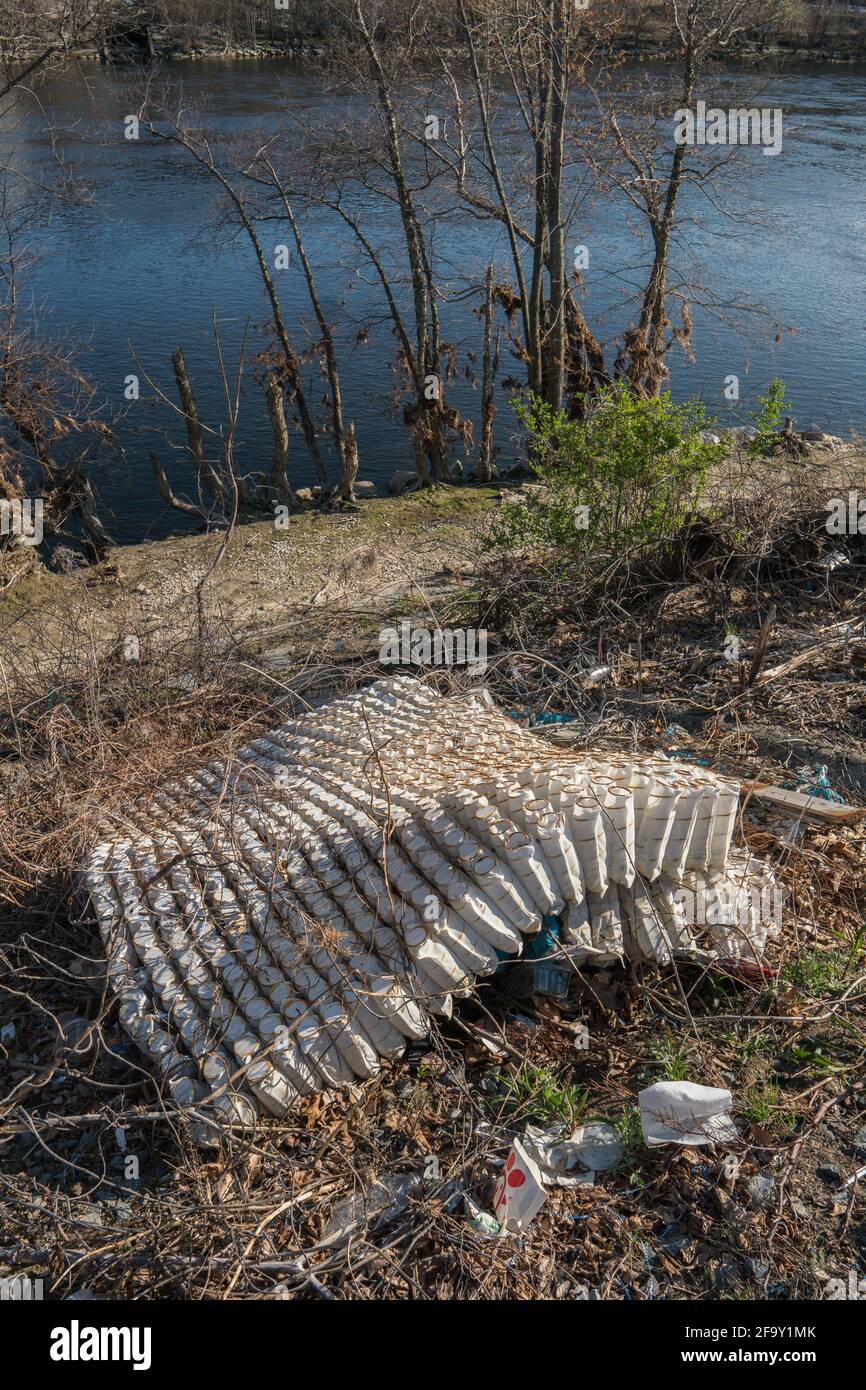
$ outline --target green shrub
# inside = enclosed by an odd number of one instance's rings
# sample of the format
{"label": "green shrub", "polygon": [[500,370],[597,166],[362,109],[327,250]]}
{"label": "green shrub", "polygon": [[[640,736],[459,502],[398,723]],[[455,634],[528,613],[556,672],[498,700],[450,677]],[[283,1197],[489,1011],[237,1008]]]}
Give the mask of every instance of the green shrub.
{"label": "green shrub", "polygon": [[724,446],[703,442],[701,432],[710,424],[703,405],[695,400],[676,405],[668,393],[652,398],[637,397],[623,387],[611,387],[595,398],[584,420],[571,419],[534,396],[529,403],[515,402],[516,413],[526,428],[532,471],[539,484],[524,501],[505,501],[491,537],[494,548],[549,547],[573,552],[598,551],[613,555],[634,554],[665,543],[693,518],[708,468],[725,452]]}
{"label": "green shrub", "polygon": [[750,414],[757,434],[749,443],[748,451],[754,458],[762,458],[768,453],[777,435],[786,407],[786,386],[780,379],[774,378],[770,384],[767,395],[758,397],[759,410]]}

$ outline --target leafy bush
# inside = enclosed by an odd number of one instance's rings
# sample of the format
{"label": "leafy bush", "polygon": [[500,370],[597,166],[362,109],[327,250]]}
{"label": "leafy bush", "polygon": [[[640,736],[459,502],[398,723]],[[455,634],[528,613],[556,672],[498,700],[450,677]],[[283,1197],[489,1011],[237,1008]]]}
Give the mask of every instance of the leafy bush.
{"label": "leafy bush", "polygon": [[491,540],[496,549],[539,546],[570,551],[598,551],[620,556],[664,544],[694,517],[698,498],[709,466],[725,452],[724,446],[702,441],[701,432],[710,424],[703,405],[695,400],[676,405],[667,392],[655,398],[638,397],[622,387],[611,387],[594,400],[584,420],[571,419],[534,396],[529,403],[515,402],[516,412],[528,431],[531,468],[540,485],[524,500],[505,501]]}
{"label": "leafy bush", "polygon": [[771,382],[767,395],[758,397],[759,410],[752,413],[756,434],[749,444],[748,452],[755,458],[763,458],[769,451],[776,438],[787,403],[785,383],[775,377]]}

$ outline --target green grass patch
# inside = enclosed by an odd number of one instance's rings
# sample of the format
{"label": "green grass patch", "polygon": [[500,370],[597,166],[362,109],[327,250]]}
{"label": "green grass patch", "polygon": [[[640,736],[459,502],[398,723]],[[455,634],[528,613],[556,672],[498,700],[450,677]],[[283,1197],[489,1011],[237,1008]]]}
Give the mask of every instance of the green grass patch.
{"label": "green grass patch", "polygon": [[547,1124],[561,1123],[573,1128],[586,1113],[589,1093],[572,1084],[560,1082],[549,1070],[526,1065],[515,1073],[500,1073],[496,1075],[497,1091],[486,1102],[498,1110],[504,1110],[510,1119],[534,1119]]}

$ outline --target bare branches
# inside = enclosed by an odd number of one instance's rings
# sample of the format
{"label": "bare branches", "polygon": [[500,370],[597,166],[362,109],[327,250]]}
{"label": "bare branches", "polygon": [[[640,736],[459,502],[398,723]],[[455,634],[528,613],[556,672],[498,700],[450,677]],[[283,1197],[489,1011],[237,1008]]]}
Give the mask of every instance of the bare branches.
{"label": "bare branches", "polygon": [[[12,56],[0,58],[0,104],[17,93],[31,91],[35,82],[45,77],[51,66],[69,59],[79,48],[100,38],[115,8],[113,0],[61,0],[49,5],[23,8],[10,0],[0,2],[0,28],[3,38],[3,50]],[[15,58],[20,52],[28,56],[22,60]]]}
{"label": "bare branches", "polygon": [[342,394],[333,333],[322,309],[313,272],[305,250],[301,233],[284,184],[269,158],[265,157],[262,162],[274,186],[277,190],[287,219],[290,225],[307,286],[310,299],[319,328],[326,364],[330,390],[334,444],[342,471],[340,494],[344,501],[354,501],[354,483],[358,468],[357,446],[353,424],[350,428],[351,439],[347,436],[343,422]]}
{"label": "bare branches", "polygon": [[487,268],[484,314],[484,338],[482,380],[482,426],[480,446],[480,480],[486,484],[492,480],[493,460],[493,428],[496,410],[494,392],[499,360],[499,333],[497,333],[495,351],[492,344],[493,334],[493,266]]}
{"label": "bare branches", "polygon": [[142,123],[150,135],[157,139],[174,144],[186,151],[224,190],[253,249],[261,280],[270,305],[273,326],[282,351],[283,368],[299,418],[309,453],[324,491],[329,491],[330,485],[327,469],[318,446],[316,426],[310,411],[302,381],[298,356],[290,340],[276,288],[256,227],[253,212],[237,187],[216,163],[207,137],[202,134],[197,135],[184,124],[182,113],[176,115],[164,109],[158,112],[162,125],[143,108]]}

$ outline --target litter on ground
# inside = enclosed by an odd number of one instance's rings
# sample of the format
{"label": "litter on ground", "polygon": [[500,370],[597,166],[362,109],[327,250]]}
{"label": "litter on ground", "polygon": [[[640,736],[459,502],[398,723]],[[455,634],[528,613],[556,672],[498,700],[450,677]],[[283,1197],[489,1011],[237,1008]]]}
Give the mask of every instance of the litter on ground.
{"label": "litter on ground", "polygon": [[[584,755],[553,748],[472,695],[446,699],[406,676],[383,681],[260,737],[226,762],[201,768],[107,818],[87,867],[84,884],[98,919],[123,1028],[154,1063],[176,1104],[194,1108],[200,1139],[213,1140],[216,1123],[251,1124],[260,1110],[282,1116],[297,1099],[371,1077],[429,1031],[431,1015],[451,1016],[453,1003],[508,960],[525,962],[540,992],[566,994],[570,975],[584,966],[627,961],[665,967],[675,960],[740,962],[757,967],[779,923],[761,909],[775,881],[761,861],[731,846],[741,796],[738,785],[706,771],[650,756]],[[709,897],[717,910],[695,912]]]}

